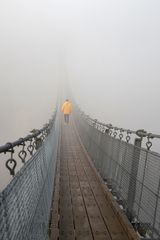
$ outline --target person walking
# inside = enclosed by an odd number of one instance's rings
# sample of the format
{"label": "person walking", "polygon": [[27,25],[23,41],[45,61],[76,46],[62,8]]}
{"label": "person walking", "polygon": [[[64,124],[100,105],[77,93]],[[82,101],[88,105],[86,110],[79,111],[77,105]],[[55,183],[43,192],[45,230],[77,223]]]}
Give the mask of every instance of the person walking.
{"label": "person walking", "polygon": [[72,105],[70,101],[67,99],[66,100],[63,104],[61,109],[64,115],[64,119],[65,123],[67,123],[68,125],[69,121],[69,117],[71,113],[72,109]]}

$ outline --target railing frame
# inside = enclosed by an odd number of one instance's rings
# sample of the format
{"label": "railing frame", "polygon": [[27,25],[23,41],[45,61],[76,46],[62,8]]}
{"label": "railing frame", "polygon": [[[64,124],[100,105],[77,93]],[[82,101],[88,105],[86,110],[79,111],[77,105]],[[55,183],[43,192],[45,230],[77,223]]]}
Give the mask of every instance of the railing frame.
{"label": "railing frame", "polygon": [[[142,202],[142,194],[144,194],[143,188],[146,187],[146,182],[148,178],[148,175],[146,175],[147,162],[151,156],[158,158],[160,163],[160,155],[157,153],[151,151],[152,143],[151,139],[159,139],[160,135],[156,134],[149,133],[142,129],[135,131],[127,129],[116,127],[111,124],[106,124],[102,123],[96,119],[93,119],[82,111],[81,111],[79,107],[75,106],[75,114],[74,114],[82,141],[86,144],[86,148],[95,166],[100,173],[102,177],[106,182],[111,191],[116,198],[118,203],[123,206],[123,209],[137,231],[137,229],[143,237],[150,239],[160,239],[160,233],[157,229],[157,216],[158,207],[160,203],[160,175],[159,178],[159,182],[158,186],[156,184],[153,190],[149,188],[146,190],[150,191],[151,197],[153,193],[155,199],[154,206],[155,207],[154,212],[152,210],[152,218],[147,222],[141,222]],[[96,133],[94,136],[91,128],[96,129],[103,135],[110,136],[110,161],[109,165],[111,170],[112,163],[111,162],[115,153],[114,145],[116,138],[119,142],[118,146],[121,146],[121,142],[125,145],[125,149],[123,149],[123,156],[122,161],[126,162],[128,157],[128,151],[131,147],[133,150],[133,155],[131,164],[130,175],[130,179],[128,185],[127,199],[123,199],[123,195],[115,190],[111,175],[105,179],[104,172],[103,154],[95,153],[96,149],[99,149],[96,151],[102,151],[100,146],[95,146],[101,143],[101,139],[98,143],[97,139],[93,139],[92,134],[95,138],[95,135],[99,138]],[[140,164],[142,164],[143,170],[141,178],[141,182],[139,182],[139,173],[138,169]],[[140,193],[139,198],[136,191],[138,182],[140,187]],[[146,138],[146,150],[142,145],[142,144]],[[141,161],[142,157],[146,159],[143,164]],[[135,213],[135,203],[137,204],[138,208]],[[101,170],[99,167],[101,164],[103,167]],[[121,177],[123,180],[123,173],[121,173]],[[111,174],[111,171],[106,171],[110,174]],[[85,133],[83,129],[85,125],[85,131]],[[82,124],[83,121],[86,125]],[[132,143],[130,143],[132,137]],[[118,158],[119,156],[118,152],[117,154]],[[156,186],[157,186],[157,190],[155,190]],[[97,160],[97,155],[99,159]],[[138,202],[137,203],[137,198],[138,197]],[[88,124],[89,128],[86,124]]]}

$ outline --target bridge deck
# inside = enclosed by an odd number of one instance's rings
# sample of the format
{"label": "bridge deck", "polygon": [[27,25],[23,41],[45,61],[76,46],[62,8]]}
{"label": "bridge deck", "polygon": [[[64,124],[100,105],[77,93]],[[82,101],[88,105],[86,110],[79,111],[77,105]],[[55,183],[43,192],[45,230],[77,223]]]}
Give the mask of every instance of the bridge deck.
{"label": "bridge deck", "polygon": [[76,133],[73,122],[68,125],[62,125],[62,130],[60,144],[60,149],[58,159],[57,173],[54,198],[51,226],[51,240],[93,240],[91,239],[100,240],[117,240],[138,239],[133,237],[129,237],[129,235],[121,223],[109,201],[107,198],[101,183],[95,172],[94,167],[90,163],[83,147]]}

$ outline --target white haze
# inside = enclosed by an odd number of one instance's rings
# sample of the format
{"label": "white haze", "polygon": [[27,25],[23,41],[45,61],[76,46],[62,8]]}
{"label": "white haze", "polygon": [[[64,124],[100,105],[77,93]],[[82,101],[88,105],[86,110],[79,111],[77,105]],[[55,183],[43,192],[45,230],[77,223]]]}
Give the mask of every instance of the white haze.
{"label": "white haze", "polygon": [[159,91],[160,83],[160,4],[159,0],[88,0],[27,0],[1,0],[0,5],[0,107],[1,114],[0,123],[0,144],[10,141],[27,134],[30,129],[41,127],[51,115],[55,105],[58,82],[67,80],[80,107],[93,117],[105,122],[114,124],[120,127],[135,129],[143,128],[151,132],[160,133],[160,113],[159,109],[160,97]]}
{"label": "white haze", "polygon": [[22,1],[18,0],[10,1],[0,1],[0,109],[1,113],[0,118],[0,143],[3,144],[7,141],[12,141],[20,137],[25,136],[28,132],[34,128],[40,128],[45,123],[46,123],[54,111],[57,92],[57,77],[58,71],[56,53],[57,50],[55,45],[56,33],[52,23],[51,23],[47,13],[44,8],[46,2],[34,1]]}
{"label": "white haze", "polygon": [[159,107],[160,99],[160,39],[160,1],[137,0],[131,1],[93,1],[87,2],[86,7],[82,10],[77,9],[76,20],[71,25],[69,40],[69,49],[67,53],[67,58],[69,78],[78,102],[83,106],[81,107],[92,116],[109,123],[122,127],[134,129],[144,128],[149,131],[153,132],[160,133],[160,111]]}

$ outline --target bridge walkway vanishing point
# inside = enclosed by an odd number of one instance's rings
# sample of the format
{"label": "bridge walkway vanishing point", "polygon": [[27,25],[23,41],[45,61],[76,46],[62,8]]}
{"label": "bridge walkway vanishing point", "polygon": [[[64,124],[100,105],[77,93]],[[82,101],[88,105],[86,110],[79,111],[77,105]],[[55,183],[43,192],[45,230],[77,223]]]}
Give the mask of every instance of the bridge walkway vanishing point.
{"label": "bridge walkway vanishing point", "polygon": [[82,144],[75,127],[73,120],[67,125],[62,124],[61,134],[59,142],[59,150],[57,164],[57,172],[55,182],[55,186],[53,202],[53,206],[51,214],[50,236],[50,240],[93,240],[91,239],[100,240],[116,240],[139,239],[125,215],[124,215],[106,187],[102,180],[96,171],[87,154]]}

